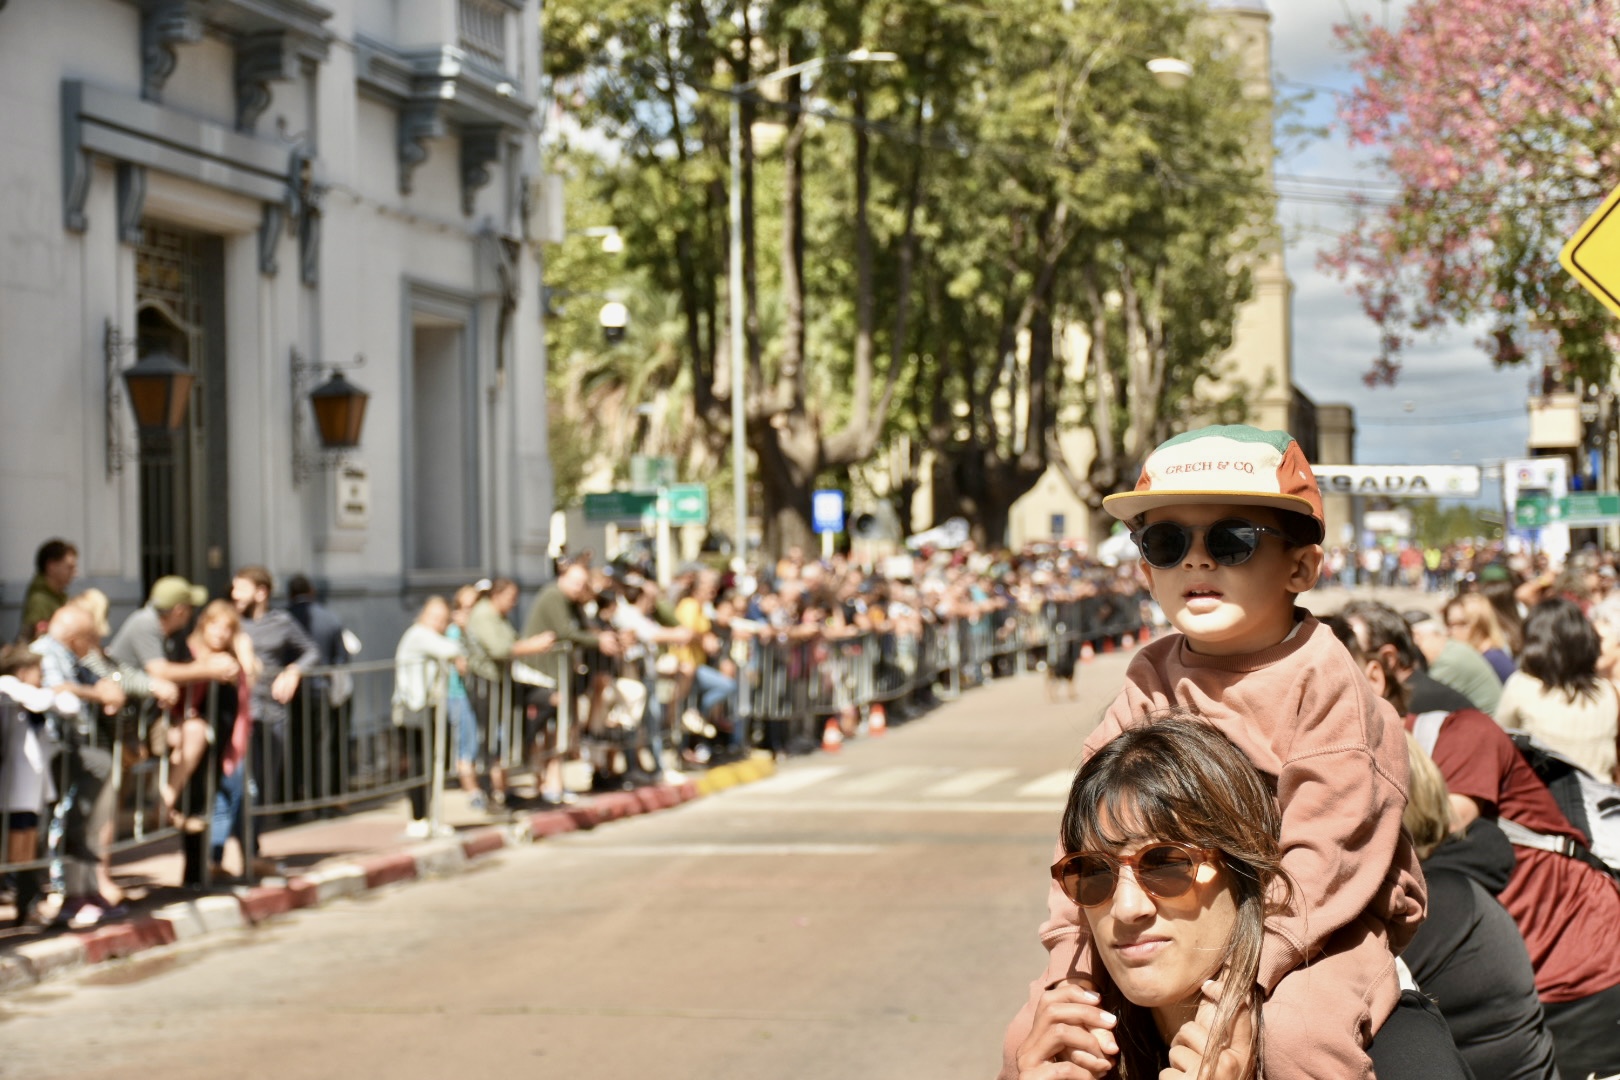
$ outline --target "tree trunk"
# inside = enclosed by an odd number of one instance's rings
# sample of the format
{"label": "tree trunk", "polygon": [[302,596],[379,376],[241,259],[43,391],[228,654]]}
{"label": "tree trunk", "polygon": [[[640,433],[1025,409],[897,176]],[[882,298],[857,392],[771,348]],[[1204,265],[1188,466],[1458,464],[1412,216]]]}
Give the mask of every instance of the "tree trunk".
{"label": "tree trunk", "polygon": [[767,428],[752,440],[759,464],[759,478],[762,491],[761,521],[763,526],[762,553],[769,559],[775,559],[795,545],[811,553],[815,539],[811,526],[811,499],[819,467],[818,438],[810,421],[801,413],[780,420],[780,427]]}

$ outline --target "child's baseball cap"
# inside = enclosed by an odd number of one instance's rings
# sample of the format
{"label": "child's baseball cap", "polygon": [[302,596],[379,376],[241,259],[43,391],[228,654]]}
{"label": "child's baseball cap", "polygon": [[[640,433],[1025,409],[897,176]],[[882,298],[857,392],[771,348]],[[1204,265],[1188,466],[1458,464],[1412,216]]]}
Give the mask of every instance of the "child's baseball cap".
{"label": "child's baseball cap", "polygon": [[1325,533],[1321,495],[1312,470],[1297,442],[1288,433],[1242,425],[1218,425],[1187,432],[1163,442],[1147,458],[1134,490],[1106,496],[1102,507],[1115,518],[1129,523],[1148,511],[1169,506],[1211,503],[1267,507],[1296,514],[1309,523],[1314,535],[1299,537],[1306,543],[1321,543]]}

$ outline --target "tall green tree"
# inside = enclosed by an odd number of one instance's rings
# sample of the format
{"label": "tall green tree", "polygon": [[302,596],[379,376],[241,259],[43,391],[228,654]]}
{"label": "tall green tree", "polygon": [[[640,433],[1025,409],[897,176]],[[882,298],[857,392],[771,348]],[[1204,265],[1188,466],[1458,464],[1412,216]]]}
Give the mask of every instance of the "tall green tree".
{"label": "tall green tree", "polygon": [[[548,62],[573,116],[599,147],[598,191],[649,284],[679,297],[681,355],[703,437],[717,453],[730,432],[725,287],[728,89],[790,64],[865,48],[899,53],[893,65],[829,65],[811,82],[786,82],[777,98],[741,95],[743,230],[748,442],[756,457],[767,548],[807,542],[810,494],[820,478],[862,463],[897,434],[935,452],[935,508],[970,514],[984,539],[1001,540],[1009,507],[1060,455],[1056,434],[1065,405],[1082,407],[1097,435],[1104,469],[1076,482],[1100,499],[1185,409],[1177,398],[1212,369],[1247,287],[1245,261],[1263,238],[1269,209],[1252,154],[1260,104],[1247,99],[1217,40],[1196,30],[1193,8],[1179,0],[1125,0],[1071,5],[1015,0],[979,7],[948,0],[782,0],[769,4],[570,0],[547,5]],[[1178,52],[1199,66],[1197,89],[1177,96],[1155,85],[1143,61]],[[1083,364],[1063,349],[1076,320],[1093,332]]]}

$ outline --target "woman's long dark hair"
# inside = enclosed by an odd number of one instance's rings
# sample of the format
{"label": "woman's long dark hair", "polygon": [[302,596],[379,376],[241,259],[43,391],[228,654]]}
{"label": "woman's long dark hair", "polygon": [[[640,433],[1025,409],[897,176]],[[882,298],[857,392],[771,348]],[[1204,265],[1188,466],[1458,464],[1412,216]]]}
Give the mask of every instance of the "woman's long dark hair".
{"label": "woman's long dark hair", "polygon": [[[1247,993],[1254,1024],[1250,1056],[1258,1063],[1260,1046],[1260,1002],[1256,982],[1268,904],[1287,896],[1278,843],[1280,815],[1271,789],[1243,753],[1215,728],[1188,711],[1177,709],[1151,714],[1142,724],[1127,729],[1082,765],[1071,788],[1060,830],[1065,851],[1110,849],[1145,840],[1174,840],[1219,852],[1221,866],[1230,882],[1238,912],[1221,977],[1226,989],[1211,1026],[1209,1045],[1217,1050],[1230,1042],[1233,1025]],[[1120,1017],[1118,1075],[1124,1080],[1157,1077],[1164,1064],[1165,1049],[1157,1036],[1151,1012],[1126,1000],[1109,977],[1092,943],[1092,970],[1105,1007]],[[1217,1054],[1206,1054],[1200,1076],[1213,1068]]]}
{"label": "woman's long dark hair", "polygon": [[1563,691],[1570,701],[1595,698],[1599,688],[1596,666],[1601,650],[1601,644],[1596,630],[1577,604],[1562,598],[1551,598],[1538,603],[1531,611],[1524,625],[1524,645],[1519,660],[1519,669],[1539,680],[1550,690],[1555,688]]}

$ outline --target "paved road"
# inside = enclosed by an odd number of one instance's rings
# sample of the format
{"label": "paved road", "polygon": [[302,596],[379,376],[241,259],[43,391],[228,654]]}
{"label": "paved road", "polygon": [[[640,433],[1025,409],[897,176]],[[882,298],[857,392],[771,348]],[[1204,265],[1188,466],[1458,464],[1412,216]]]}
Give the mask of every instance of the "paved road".
{"label": "paved road", "polygon": [[994,1073],[1002,1028],[1042,959],[1034,937],[1059,810],[1082,738],[1119,685],[1125,657],[1114,653],[1083,667],[1079,703],[1049,704],[1043,679],[1033,676],[993,683],[877,739],[849,743],[841,753],[787,763],[775,778],[671,811],[500,853],[489,865],[457,878],[411,885],[306,913],[223,942],[122,964],[0,1000],[0,1078],[115,1077],[511,1077],[795,1080],[903,1077],[982,1078]]}

